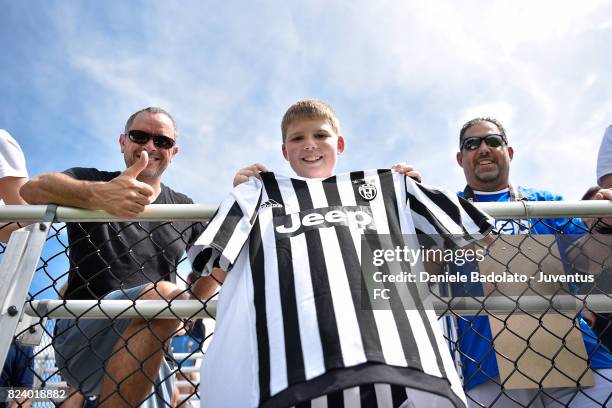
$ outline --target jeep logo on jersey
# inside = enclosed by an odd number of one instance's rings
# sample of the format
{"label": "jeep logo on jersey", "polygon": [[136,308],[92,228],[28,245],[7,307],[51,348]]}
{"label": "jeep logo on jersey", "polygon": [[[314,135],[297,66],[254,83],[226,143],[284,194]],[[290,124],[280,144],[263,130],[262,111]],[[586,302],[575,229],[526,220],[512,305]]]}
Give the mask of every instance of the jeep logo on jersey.
{"label": "jeep logo on jersey", "polygon": [[292,237],[303,233],[309,230],[339,226],[347,226],[352,229],[376,231],[375,225],[372,213],[370,208],[366,206],[334,206],[308,210],[279,217],[274,217],[274,224],[276,231],[281,237],[286,238]]}
{"label": "jeep logo on jersey", "polygon": [[370,183],[366,183],[359,186],[358,191],[361,196],[362,197],[366,200],[369,201],[375,198],[377,194],[377,190],[375,185]]}

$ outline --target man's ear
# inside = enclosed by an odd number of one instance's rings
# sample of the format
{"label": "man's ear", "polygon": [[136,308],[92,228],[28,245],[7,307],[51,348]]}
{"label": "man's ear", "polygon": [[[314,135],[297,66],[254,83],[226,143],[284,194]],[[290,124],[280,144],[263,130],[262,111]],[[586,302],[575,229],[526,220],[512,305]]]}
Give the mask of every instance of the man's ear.
{"label": "man's ear", "polygon": [[172,147],[172,151],[170,159],[172,160],[173,157],[178,154],[179,150],[179,147],[175,145],[175,146]]}
{"label": "man's ear", "polygon": [[510,158],[511,161],[513,158],[513,148],[509,146],[508,145],[507,152],[508,150],[508,154]]}
{"label": "man's ear", "polygon": [[121,134],[119,138],[119,142],[121,150],[121,153],[124,153],[125,149],[126,140],[126,136],[125,134]]}
{"label": "man's ear", "polygon": [[345,147],[345,143],[344,139],[342,135],[339,135],[338,137],[337,146],[337,150],[338,154],[344,153],[343,152]]}
{"label": "man's ear", "polygon": [[463,167],[462,163],[463,157],[462,158],[462,153],[460,150],[458,153],[457,151],[456,158],[457,162],[461,168],[462,167]]}
{"label": "man's ear", "polygon": [[284,142],[281,146],[281,148],[284,158],[288,161],[289,161],[287,153],[287,150],[285,145]]}

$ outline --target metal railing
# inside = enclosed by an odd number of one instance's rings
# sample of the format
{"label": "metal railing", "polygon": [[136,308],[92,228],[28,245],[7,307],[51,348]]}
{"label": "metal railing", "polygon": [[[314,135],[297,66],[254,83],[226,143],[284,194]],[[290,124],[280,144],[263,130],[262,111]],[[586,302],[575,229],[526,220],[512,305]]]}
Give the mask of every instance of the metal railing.
{"label": "metal railing", "polygon": [[[9,242],[3,249],[0,272],[0,362],[4,362],[11,342],[17,337],[40,339],[41,335],[50,338],[52,334],[41,319],[178,319],[215,318],[216,302],[213,298],[204,302],[199,300],[63,300],[27,292],[36,273],[48,275],[50,285],[45,288],[55,293],[59,291],[59,282],[65,280],[71,267],[67,261],[71,254],[71,244],[66,236],[64,223],[115,222],[122,221],[140,223],[155,221],[203,221],[209,219],[215,211],[211,206],[195,205],[152,205],[136,218],[127,220],[114,217],[104,212],[61,207],[52,212],[48,206],[0,206],[0,222],[33,223],[13,233]],[[448,294],[435,296],[433,306],[440,317],[445,316],[452,319],[447,337],[455,354],[458,368],[461,372],[465,354],[461,348],[455,323],[464,316],[492,316],[500,314],[531,315],[553,310],[557,313],[588,311],[602,314],[612,312],[612,298],[610,293],[591,292],[586,294],[566,293],[548,297],[530,294],[495,297],[486,295],[459,297]],[[612,217],[612,203],[605,201],[582,202],[541,202],[477,203],[478,207],[497,219],[547,219],[581,217],[597,218]],[[39,386],[58,374],[60,370],[47,368],[36,374]],[[44,253],[45,242],[56,249],[53,253]],[[188,353],[190,359],[202,354]],[[189,357],[178,353],[176,359]],[[612,378],[607,379],[612,385]]]}

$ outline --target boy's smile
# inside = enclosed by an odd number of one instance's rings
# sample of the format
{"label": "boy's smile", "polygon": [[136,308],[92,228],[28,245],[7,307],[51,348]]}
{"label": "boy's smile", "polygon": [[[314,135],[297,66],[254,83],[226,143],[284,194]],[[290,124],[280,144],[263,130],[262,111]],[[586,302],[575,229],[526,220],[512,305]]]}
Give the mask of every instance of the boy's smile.
{"label": "boy's smile", "polygon": [[336,134],[332,127],[326,119],[313,119],[305,118],[294,120],[287,128],[287,136],[282,148],[283,155],[289,162],[292,168],[298,176],[306,178],[325,178],[333,175],[338,154],[344,150],[344,140],[342,136]]}

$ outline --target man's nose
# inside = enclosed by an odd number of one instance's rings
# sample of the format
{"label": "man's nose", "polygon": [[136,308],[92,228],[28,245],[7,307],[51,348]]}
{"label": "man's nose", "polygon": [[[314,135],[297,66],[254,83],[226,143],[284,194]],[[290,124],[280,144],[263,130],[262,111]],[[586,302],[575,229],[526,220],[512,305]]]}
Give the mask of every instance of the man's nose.
{"label": "man's nose", "polygon": [[151,138],[143,145],[145,150],[146,148],[147,152],[149,152],[157,150],[157,147],[155,146],[153,138]]}
{"label": "man's nose", "polygon": [[490,148],[485,141],[483,137],[480,141],[480,144],[477,150],[478,154],[480,155],[484,155],[489,153],[490,152]]}

